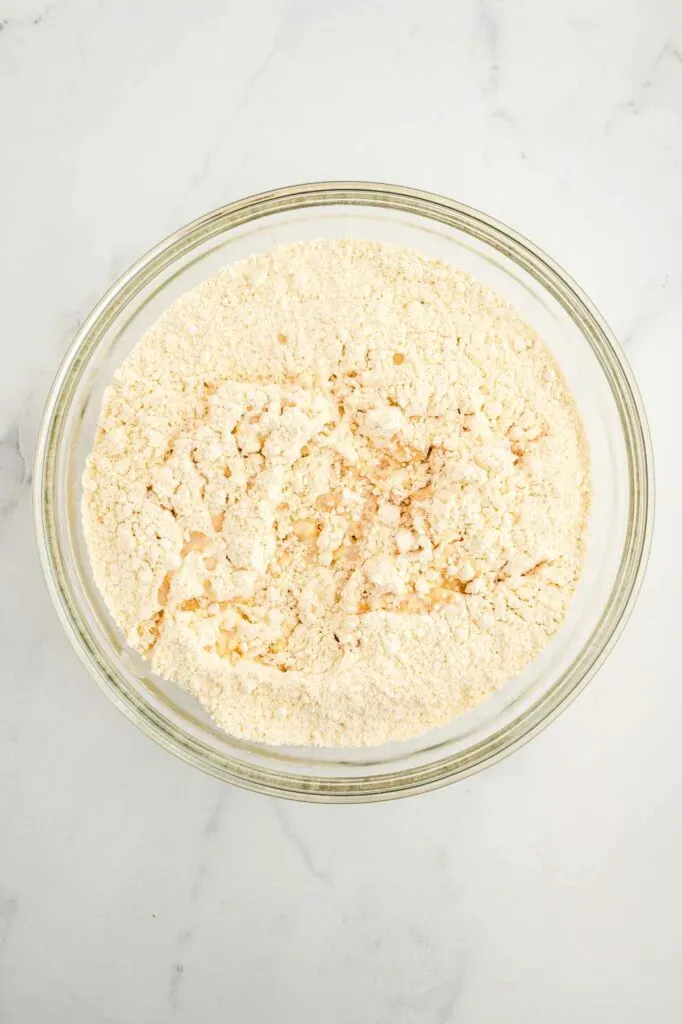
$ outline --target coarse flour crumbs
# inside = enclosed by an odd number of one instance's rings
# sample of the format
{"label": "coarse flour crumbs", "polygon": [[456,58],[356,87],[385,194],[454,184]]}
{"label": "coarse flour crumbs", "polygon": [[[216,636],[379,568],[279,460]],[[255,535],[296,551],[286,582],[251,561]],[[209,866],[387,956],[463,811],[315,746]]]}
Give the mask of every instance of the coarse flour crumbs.
{"label": "coarse flour crumbs", "polygon": [[130,645],[149,658],[155,671],[195,693],[220,726],[235,736],[276,744],[365,746],[415,736],[470,708],[529,663],[563,622],[583,564],[590,486],[587,448],[576,405],[550,353],[512,306],[461,271],[407,250],[373,242],[320,240],[287,245],[228,267],[175,302],[140,340],[105,392],[95,443],[83,476],[83,521],[95,580]]}

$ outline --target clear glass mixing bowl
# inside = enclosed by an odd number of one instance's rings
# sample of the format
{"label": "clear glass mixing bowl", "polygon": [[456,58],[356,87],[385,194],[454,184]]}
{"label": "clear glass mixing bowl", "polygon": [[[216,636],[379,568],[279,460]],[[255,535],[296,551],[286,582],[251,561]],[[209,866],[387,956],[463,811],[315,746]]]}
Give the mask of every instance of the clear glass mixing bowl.
{"label": "clear glass mixing bowl", "polygon": [[[84,322],[67,353],[48,397],[37,446],[34,498],[37,539],[45,577],[64,628],[88,670],[120,709],[147,734],[187,761],[224,780],[269,794],[319,801],[367,801],[421,792],[463,777],[504,757],[552,720],[586,684],[612,648],[632,608],[647,560],[653,517],[652,456],[644,412],[631,372],[607,325],[580,289],[548,256],[504,225],[446,198],[406,188],[366,183],[334,182],[289,187],[242,200],[205,215],[161,242],[115,283]],[[80,519],[81,472],[92,445],[103,389],[141,335],[173,300],[227,263],[284,242],[310,237],[364,237],[410,247],[465,269],[510,300],[543,337],[563,369],[580,405],[591,448],[594,494],[587,565],[567,622],[544,652],[520,675],[475,710],[416,740],[366,749],[284,749],[240,741],[218,731],[193,697],[152,673],[147,663],[127,648],[92,580]]]}

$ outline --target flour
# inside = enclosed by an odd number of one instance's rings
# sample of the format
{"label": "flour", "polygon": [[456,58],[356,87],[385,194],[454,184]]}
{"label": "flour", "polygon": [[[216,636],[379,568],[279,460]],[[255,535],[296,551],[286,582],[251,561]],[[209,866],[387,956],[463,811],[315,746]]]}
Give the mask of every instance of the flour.
{"label": "flour", "polygon": [[583,564],[589,496],[589,467],[584,435],[573,398],[548,350],[509,304],[458,269],[388,245],[349,240],[296,243],[227,267],[174,303],[138,343],[105,393],[95,443],[83,477],[83,522],[95,580],[129,644],[150,659],[155,671],[195,693],[220,726],[235,736],[277,744],[355,746],[413,737],[465,711],[524,668],[544,647],[564,619]]}

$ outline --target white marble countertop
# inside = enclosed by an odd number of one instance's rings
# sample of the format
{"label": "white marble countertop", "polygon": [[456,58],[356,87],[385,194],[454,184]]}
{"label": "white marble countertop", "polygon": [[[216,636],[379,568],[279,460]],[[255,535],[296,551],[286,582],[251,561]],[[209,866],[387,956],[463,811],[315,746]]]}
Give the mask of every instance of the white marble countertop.
{"label": "white marble countertop", "polygon": [[[678,649],[682,546],[673,528],[681,498],[682,367],[682,29],[679,0],[517,0],[373,0],[251,0],[0,0],[2,372],[0,376],[0,627],[3,652],[0,694],[0,1021],[4,1024],[156,1024],[224,1021],[311,1024],[485,1024],[502,1020],[527,1024],[667,1024],[682,1017],[680,912],[682,908],[682,691]],[[112,279],[161,236],[207,209],[267,187],[331,177],[394,181],[443,192],[499,217],[549,250],[587,289],[627,348],[648,407],[657,459],[658,517],[650,568],[636,612],[608,665],[562,717],[521,752],[471,780],[429,795],[390,804],[350,807],[295,805],[231,789],[182,764],[136,731],[91,682],[62,634],[39,574],[30,513],[31,462],[38,420],[49,382],[76,326]]]}

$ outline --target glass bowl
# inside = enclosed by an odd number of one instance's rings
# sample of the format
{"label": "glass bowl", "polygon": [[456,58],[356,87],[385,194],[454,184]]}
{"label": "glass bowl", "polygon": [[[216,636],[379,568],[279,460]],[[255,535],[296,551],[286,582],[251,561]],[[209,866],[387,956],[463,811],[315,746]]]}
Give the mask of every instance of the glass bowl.
{"label": "glass bowl", "polygon": [[[65,630],[90,673],[120,709],[148,735],[185,760],[228,782],[270,794],[315,801],[367,801],[421,792],[461,778],[504,757],[549,723],[583,688],[607,656],[631,611],[645,568],[653,520],[653,480],[650,442],[641,400],[622,352],[596,309],[560,267],[530,242],[491,218],[451,200],[412,189],[369,183],[331,182],[288,187],[235,202],[199,218],[157,245],[112,286],[81,326],[66,355],[47,400],[37,446],[34,502],[38,547],[47,584]],[[279,748],[241,741],[219,731],[192,696],[155,675],[148,664],[127,647],[107,611],[92,578],[80,520],[81,472],[92,445],[103,389],[141,335],[175,299],[227,263],[282,243],[310,237],[362,237],[414,248],[465,269],[512,302],[540,334],[560,364],[579,403],[590,444],[594,490],[587,564],[565,625],[529,668],[476,708],[439,729],[411,741],[358,750]]]}

